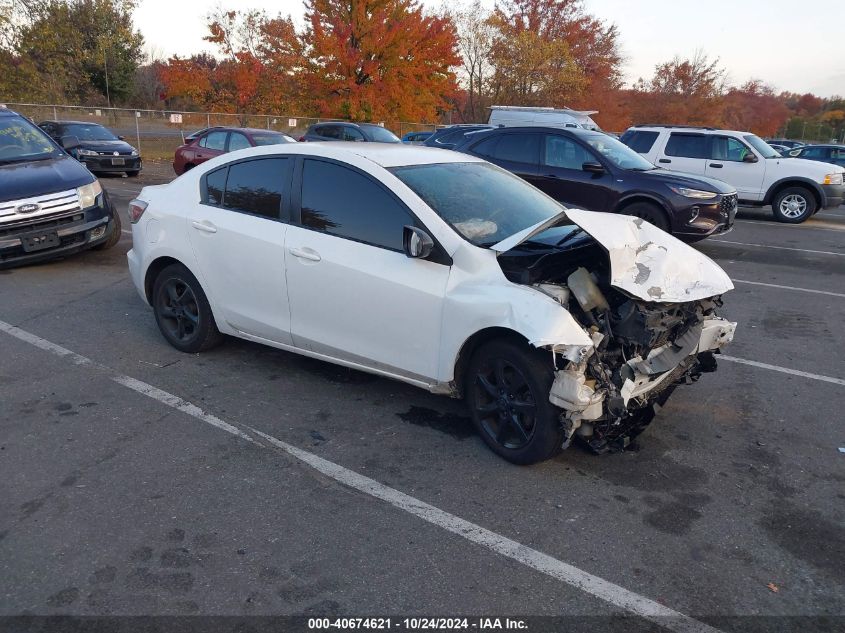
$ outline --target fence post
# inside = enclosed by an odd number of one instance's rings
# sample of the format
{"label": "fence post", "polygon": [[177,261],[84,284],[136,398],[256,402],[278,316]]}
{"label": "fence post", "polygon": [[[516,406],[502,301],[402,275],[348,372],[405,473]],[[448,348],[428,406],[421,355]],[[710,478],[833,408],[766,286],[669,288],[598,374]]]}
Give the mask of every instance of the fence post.
{"label": "fence post", "polygon": [[136,133],[137,145],[137,149],[140,156],[141,151],[140,134],[139,127],[139,123],[138,119],[139,119],[140,112],[136,111],[134,113],[135,119]]}
{"label": "fence post", "polygon": [[211,128],[210,121],[210,115],[211,114],[207,113],[207,127]]}
{"label": "fence post", "polygon": [[56,107],[54,105],[53,108],[54,120],[58,120],[57,111]]}
{"label": "fence post", "polygon": [[270,118],[268,115],[266,118],[266,129],[269,130],[271,129],[270,124]]}

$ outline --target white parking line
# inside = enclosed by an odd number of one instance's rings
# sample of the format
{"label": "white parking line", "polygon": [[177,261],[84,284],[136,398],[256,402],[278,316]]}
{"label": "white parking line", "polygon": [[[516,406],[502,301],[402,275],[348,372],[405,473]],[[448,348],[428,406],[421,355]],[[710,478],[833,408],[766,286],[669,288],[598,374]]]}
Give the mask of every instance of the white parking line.
{"label": "white parking line", "polygon": [[723,243],[755,247],[776,249],[780,250],[795,251],[814,254],[841,256],[845,257],[845,253],[841,253],[825,251],[821,251],[788,247],[751,243],[747,243],[732,241],[711,238],[706,244],[719,243]]}
{"label": "white parking line", "polygon": [[721,360],[737,363],[797,376],[835,384],[841,386],[845,386],[845,380],[841,379],[802,371],[761,362],[734,357],[721,354],[716,357]]}
{"label": "white parking line", "polygon": [[845,294],[827,291],[811,289],[775,284],[745,280],[733,278],[732,281],[740,283],[774,288],[788,290],[804,292],[832,296],[841,298],[845,298]]}
{"label": "white parking line", "polygon": [[756,225],[760,226],[783,227],[820,230],[827,231],[845,231],[845,224],[811,222],[813,223],[795,225],[763,220],[740,220],[738,219],[734,222]]}
{"label": "white parking line", "polygon": [[251,433],[341,484],[360,491],[463,538],[598,598],[614,606],[653,622],[677,633],[720,633],[719,630],[638,594],[478,525],[468,521],[332,462],[247,426],[241,428],[206,412],[189,402],[137,379],[124,375],[60,346],[0,320],[0,331],[61,357],[67,357],[78,365],[85,365],[105,373],[115,382],[224,431],[258,445],[263,446]]}

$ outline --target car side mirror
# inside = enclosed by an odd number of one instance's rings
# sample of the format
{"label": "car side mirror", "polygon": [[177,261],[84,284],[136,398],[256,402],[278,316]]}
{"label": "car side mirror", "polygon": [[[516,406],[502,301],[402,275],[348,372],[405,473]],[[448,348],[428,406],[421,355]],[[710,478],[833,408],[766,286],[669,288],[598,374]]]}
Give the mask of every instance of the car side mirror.
{"label": "car side mirror", "polygon": [[68,151],[75,149],[81,145],[80,141],[78,137],[74,135],[70,135],[66,136],[62,136],[59,141],[61,146]]}
{"label": "car side mirror", "polygon": [[603,174],[605,171],[604,167],[598,162],[584,162],[582,165],[582,170],[586,172],[597,174]]}
{"label": "car side mirror", "polygon": [[126,137],[122,135],[118,135],[117,138],[121,141],[125,141]]}
{"label": "car side mirror", "polygon": [[749,152],[747,152],[743,157],[742,162],[749,163],[754,163],[758,162],[758,158],[753,153]]}
{"label": "car side mirror", "polygon": [[406,255],[410,258],[425,258],[429,256],[434,247],[434,243],[431,237],[423,230],[414,226],[406,225],[403,229],[403,247]]}

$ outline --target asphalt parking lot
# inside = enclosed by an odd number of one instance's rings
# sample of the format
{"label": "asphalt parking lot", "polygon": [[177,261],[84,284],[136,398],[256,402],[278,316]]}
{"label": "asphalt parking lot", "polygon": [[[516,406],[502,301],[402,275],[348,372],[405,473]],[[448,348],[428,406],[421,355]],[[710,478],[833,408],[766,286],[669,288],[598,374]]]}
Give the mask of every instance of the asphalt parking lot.
{"label": "asphalt parking lot", "polygon": [[[273,615],[277,614],[626,616],[619,630],[652,630],[655,620],[673,630],[832,630],[845,620],[845,360],[845,206],[795,226],[776,224],[767,211],[742,209],[733,233],[696,246],[726,269],[737,288],[725,296],[724,315],[740,324],[717,372],[677,391],[631,452],[595,456],[577,446],[535,467],[515,467],[496,457],[476,436],[461,403],[394,382],[235,339],[204,355],[183,355],[166,344],[129,280],[124,256],[132,241],[128,233],[114,250],[0,272],[0,579],[0,615]],[[169,166],[161,165],[135,179],[101,178],[123,214],[142,183],[163,182]]]}

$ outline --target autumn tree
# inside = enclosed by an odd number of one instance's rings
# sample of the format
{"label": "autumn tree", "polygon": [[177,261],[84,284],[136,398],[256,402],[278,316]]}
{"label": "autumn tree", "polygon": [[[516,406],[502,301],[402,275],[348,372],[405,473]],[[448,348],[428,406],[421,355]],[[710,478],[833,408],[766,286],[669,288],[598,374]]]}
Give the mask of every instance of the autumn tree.
{"label": "autumn tree", "polygon": [[306,19],[308,26],[303,38],[308,57],[307,84],[321,115],[376,122],[389,118],[414,121],[434,119],[447,105],[447,98],[456,88],[454,68],[460,63],[454,26],[448,18],[425,14],[416,0],[307,0]]}
{"label": "autumn tree", "polygon": [[486,119],[486,107],[490,105],[489,90],[493,68],[491,60],[495,29],[486,10],[480,0],[474,0],[471,4],[458,9],[454,14],[461,64],[460,80],[465,92],[460,111],[461,119],[466,122],[474,122]]}
{"label": "autumn tree", "polygon": [[722,105],[721,124],[728,128],[740,130],[748,130],[762,136],[770,137],[775,135],[787,122],[790,112],[786,105],[776,95],[773,89],[759,80],[750,80],[738,88],[732,88],[724,96]]}

